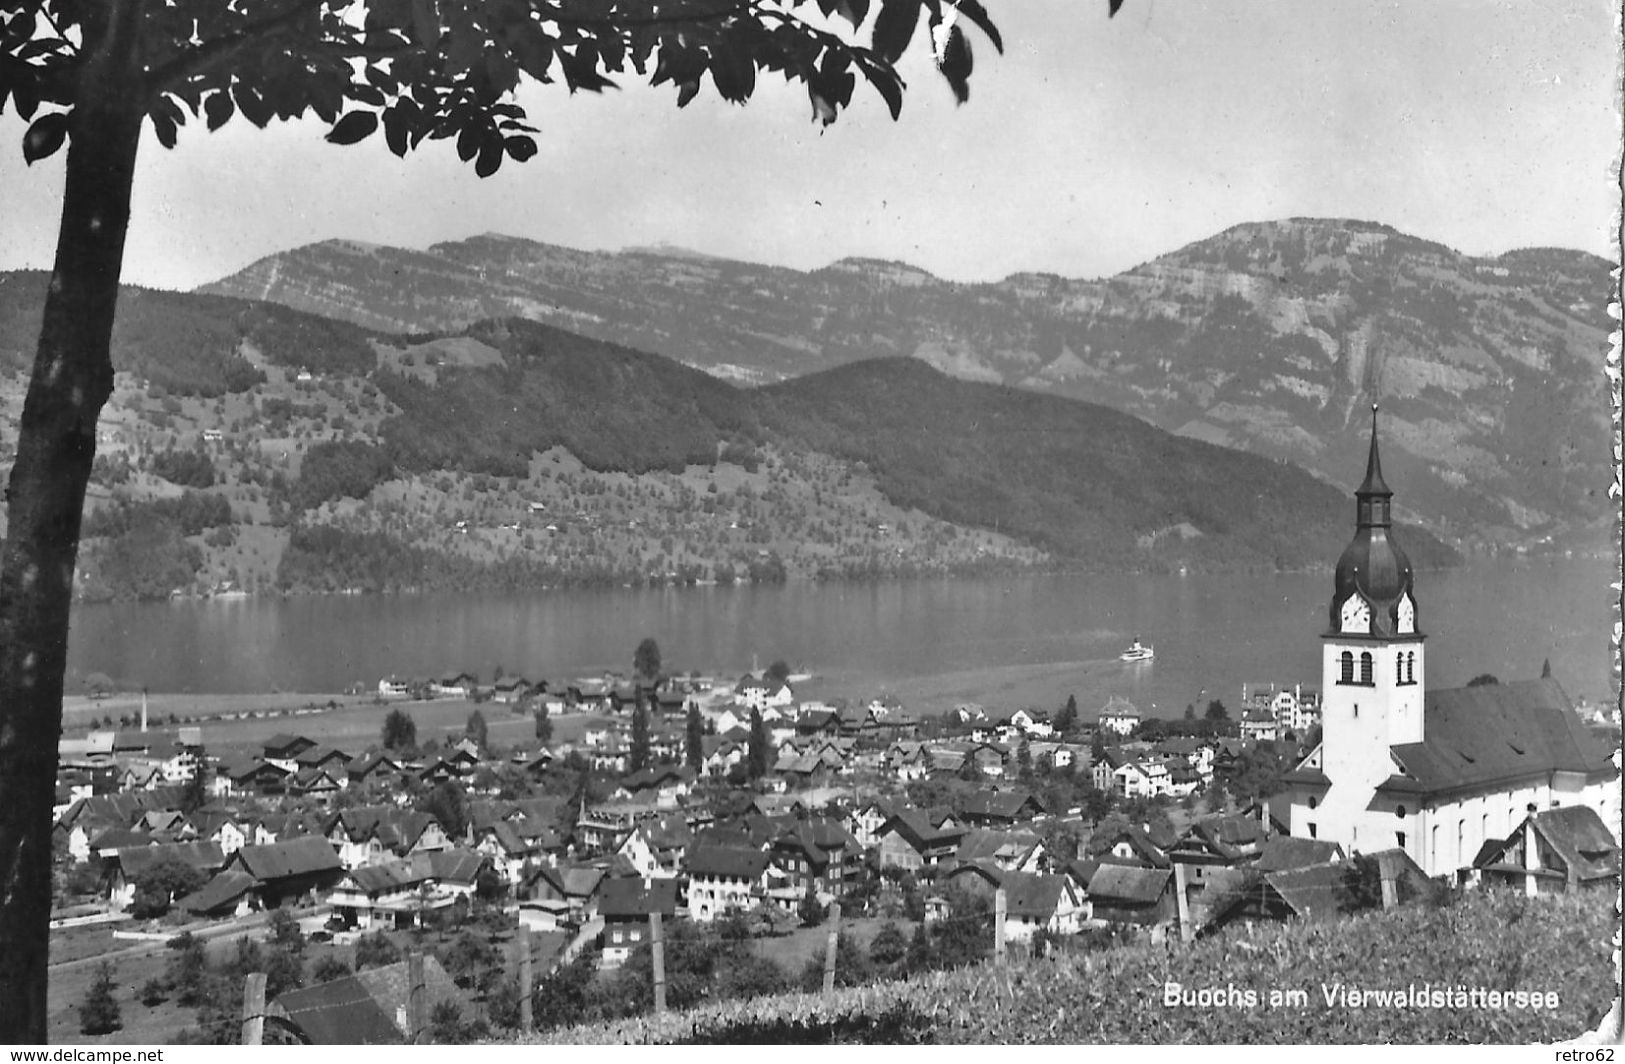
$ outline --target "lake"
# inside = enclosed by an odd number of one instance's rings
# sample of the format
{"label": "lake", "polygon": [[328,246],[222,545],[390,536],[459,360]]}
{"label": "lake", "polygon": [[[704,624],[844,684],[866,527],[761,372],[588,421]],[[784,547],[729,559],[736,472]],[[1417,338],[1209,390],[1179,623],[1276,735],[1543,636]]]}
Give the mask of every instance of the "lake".
{"label": "lake", "polygon": [[[1325,574],[1208,575],[1045,575],[854,584],[577,590],[517,594],[267,598],[79,606],[73,614],[68,692],[91,671],[105,673],[126,689],[204,693],[291,691],[330,693],[392,673],[425,676],[469,668],[488,683],[496,668],[553,679],[613,670],[630,673],[634,647],[646,635],[658,640],[667,669],[730,677],[780,658],[819,677],[796,690],[803,697],[897,695],[913,708],[936,711],[966,700],[1001,709],[1018,704],[1057,705],[1072,693],[1087,717],[1113,694],[1126,696],[1145,713],[1177,717],[1187,704],[1217,697],[1234,707],[1244,683],[1319,683],[1319,635],[1325,627],[1333,576]],[[1429,636],[1426,680],[1430,687],[1457,686],[1486,671],[1505,679],[1535,678],[1547,658],[1571,697],[1606,701],[1610,692],[1611,567],[1608,559],[1500,559],[1418,574],[1419,626]],[[1116,656],[1136,635],[1156,648],[1155,661],[1127,666]]]}

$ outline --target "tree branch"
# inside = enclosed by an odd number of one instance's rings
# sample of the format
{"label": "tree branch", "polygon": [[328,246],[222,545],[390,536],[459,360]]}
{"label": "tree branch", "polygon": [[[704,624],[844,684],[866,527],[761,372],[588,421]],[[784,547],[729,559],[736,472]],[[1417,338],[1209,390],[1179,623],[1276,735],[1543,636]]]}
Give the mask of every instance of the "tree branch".
{"label": "tree branch", "polygon": [[66,34],[51,13],[47,4],[42,3],[37,11],[47,22],[60,40],[67,44],[72,53],[76,55],[80,53],[80,47],[67,38]]}

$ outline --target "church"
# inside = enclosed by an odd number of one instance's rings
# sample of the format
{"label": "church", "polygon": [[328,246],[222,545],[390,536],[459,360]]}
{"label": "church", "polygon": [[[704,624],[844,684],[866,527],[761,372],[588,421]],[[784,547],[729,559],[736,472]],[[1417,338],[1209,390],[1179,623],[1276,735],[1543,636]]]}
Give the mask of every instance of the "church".
{"label": "church", "polygon": [[1620,794],[1612,750],[1585,728],[1556,679],[1549,678],[1442,690],[1427,690],[1425,639],[1412,566],[1391,533],[1391,492],[1383,480],[1378,448],[1375,405],[1366,475],[1356,493],[1356,529],[1338,562],[1322,646],[1322,740],[1284,780],[1290,805],[1289,834],[1339,843],[1348,854],[1401,848],[1429,875],[1465,878],[1483,847],[1505,839],[1532,813],[1561,806],[1590,805],[1608,825],[1618,825]]}

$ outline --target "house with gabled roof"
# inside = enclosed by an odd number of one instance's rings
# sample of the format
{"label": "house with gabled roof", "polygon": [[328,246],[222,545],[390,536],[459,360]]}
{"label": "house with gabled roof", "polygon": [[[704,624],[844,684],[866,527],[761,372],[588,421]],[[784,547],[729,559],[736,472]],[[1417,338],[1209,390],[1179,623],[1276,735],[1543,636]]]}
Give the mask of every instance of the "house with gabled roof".
{"label": "house with gabled roof", "polygon": [[1102,861],[1089,879],[1087,894],[1094,918],[1113,923],[1152,925],[1170,922],[1176,914],[1176,900],[1173,895],[1173,873],[1171,867],[1147,867]]}
{"label": "house with gabled roof", "polygon": [[878,864],[883,869],[889,867],[915,871],[933,867],[952,859],[967,830],[953,815],[936,815],[913,808],[900,810],[887,820],[878,833]]}
{"label": "house with gabled roof", "polygon": [[1604,886],[1617,890],[1621,874],[1620,846],[1595,810],[1587,806],[1577,805],[1540,810],[1527,816],[1505,840],[1486,843],[1474,862],[1474,869],[1484,881],[1512,884],[1530,895],[1569,892],[1585,887]]}
{"label": "house with gabled roof", "polygon": [[666,921],[676,916],[678,881],[674,879],[645,880],[635,877],[605,880],[600,890],[599,915],[605,925],[600,935],[602,967],[617,967],[625,961],[632,951],[648,939],[650,931],[650,915],[659,912]]}
{"label": "house with gabled roof", "polygon": [[773,864],[783,873],[783,889],[792,903],[804,896],[809,889],[819,896],[840,896],[864,874],[864,850],[857,840],[839,821],[826,817],[807,817],[780,831],[769,843],[768,852]]}
{"label": "house with gabled roof", "polygon": [[472,895],[480,872],[486,863],[485,855],[467,850],[452,849],[348,869],[327,894],[327,903],[347,927],[366,929],[380,924],[397,929],[422,926],[425,914],[447,909]]}
{"label": "house with gabled roof", "polygon": [[1093,907],[1087,894],[1069,877],[1063,874],[1005,871],[1001,883],[1006,895],[1005,938],[1013,942],[1029,942],[1040,929],[1059,935],[1077,934],[1084,920],[1092,919]]}
{"label": "house with gabled roof", "polygon": [[1096,726],[1099,730],[1123,737],[1131,736],[1138,727],[1143,719],[1133,704],[1121,696],[1113,695],[1099,713]]}
{"label": "house with gabled roof", "polygon": [[962,821],[968,825],[983,827],[1006,828],[1041,817],[1047,812],[1041,799],[1025,788],[982,788],[970,794],[961,796],[956,805]]}
{"label": "house with gabled roof", "polygon": [[1167,851],[1171,861],[1195,867],[1198,875],[1203,868],[1238,866],[1255,862],[1263,851],[1267,836],[1263,826],[1255,818],[1238,815],[1218,815],[1203,818],[1190,824],[1182,835]]}
{"label": "house with gabled roof", "polygon": [[255,890],[265,908],[275,908],[287,901],[305,897],[313,898],[336,883],[345,872],[337,854],[325,838],[318,834],[260,846],[245,846],[229,857],[224,870],[245,872],[256,879]]}
{"label": "house with gabled roof", "polygon": [[687,897],[689,917],[698,922],[708,922],[732,909],[747,910],[765,900],[770,885],[769,874],[772,858],[763,850],[746,846],[698,845],[686,854],[684,871],[688,879]]}
{"label": "house with gabled roof", "polygon": [[1038,872],[1044,863],[1045,849],[1038,835],[1029,831],[977,828],[966,832],[955,853],[955,861],[959,863],[987,862],[1003,871]]}
{"label": "house with gabled roof", "polygon": [[[305,1042],[312,1045],[397,1045],[409,1042],[409,997],[412,991],[407,961],[391,965],[363,969],[337,980],[286,991],[267,1004],[266,1013],[296,1029]],[[423,957],[423,1017],[430,1017],[439,1005],[448,1004],[469,1016],[472,1005],[432,954]]]}
{"label": "house with gabled roof", "polygon": [[685,817],[678,812],[641,820],[614,853],[628,860],[640,876],[651,878],[670,878],[679,875],[685,853],[693,841],[693,833]]}

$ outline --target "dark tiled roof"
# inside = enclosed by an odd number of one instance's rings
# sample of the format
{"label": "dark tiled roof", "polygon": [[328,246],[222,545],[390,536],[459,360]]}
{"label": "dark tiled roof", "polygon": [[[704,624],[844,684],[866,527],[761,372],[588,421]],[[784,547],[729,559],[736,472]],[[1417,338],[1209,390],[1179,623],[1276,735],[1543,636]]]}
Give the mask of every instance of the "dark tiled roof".
{"label": "dark tiled roof", "polygon": [[175,861],[211,875],[224,865],[226,858],[218,842],[198,841],[156,846],[144,845],[122,850],[118,854],[120,865],[126,877],[132,879],[142,874],[161,862],[168,860]]}
{"label": "dark tiled roof", "polygon": [[1006,916],[1046,921],[1053,918],[1066,887],[1065,876],[1033,873],[1008,872],[1004,874],[1002,885],[1006,893]]}
{"label": "dark tiled roof", "polygon": [[1257,861],[1252,867],[1264,872],[1281,871],[1326,863],[1342,856],[1341,846],[1334,842],[1281,835],[1276,835],[1267,840]]}
{"label": "dark tiled roof", "polygon": [[[359,1045],[402,1044],[406,1034],[395,1022],[408,1002],[409,982],[407,961],[388,966],[366,969],[338,980],[286,992],[278,997],[268,1011],[283,1016],[300,1028],[315,1045]],[[437,1003],[452,1001],[468,1012],[467,1006],[456,986],[432,954],[424,956],[425,1017],[430,1016]]]}
{"label": "dark tiled roof", "polygon": [[1347,881],[1352,867],[1344,862],[1313,865],[1268,873],[1265,878],[1296,915],[1311,920],[1329,919],[1354,908],[1354,896]]}
{"label": "dark tiled roof", "polygon": [[267,845],[242,847],[234,855],[234,861],[262,882],[277,879],[314,873],[339,871],[342,867],[338,855],[326,838],[319,835],[313,835]]}
{"label": "dark tiled roof", "polygon": [[672,917],[676,907],[677,883],[675,879],[652,879],[647,887],[641,878],[629,877],[622,879],[610,879],[604,882],[600,892],[599,913],[606,918],[644,918],[657,911],[666,917]]}
{"label": "dark tiled roof", "polygon": [[1101,863],[1089,881],[1088,893],[1093,900],[1113,903],[1154,904],[1168,887],[1173,872],[1167,868],[1150,868],[1110,863]]}
{"label": "dark tiled roof", "polygon": [[197,891],[180,899],[177,905],[184,910],[196,914],[204,914],[225,906],[234,904],[241,896],[254,888],[258,881],[251,875],[234,869],[219,873]]}
{"label": "dark tiled roof", "polygon": [[[1577,805],[1539,811],[1526,820],[1580,882],[1590,882],[1620,875],[1620,850],[1606,825],[1592,807]],[[1474,862],[1479,867],[1497,861],[1523,829],[1521,825],[1507,840],[1495,846],[1493,854],[1487,854],[1489,843]]]}
{"label": "dark tiled roof", "polygon": [[[1402,779],[1419,784],[1426,793],[1480,786],[1560,770],[1588,773],[1610,771],[1610,752],[1583,727],[1567,696],[1555,680],[1545,679],[1426,692],[1423,742],[1395,745],[1390,751],[1403,770]],[[1392,780],[1383,789],[1398,789],[1400,782]]]}
{"label": "dark tiled roof", "polygon": [[733,846],[707,846],[694,848],[686,855],[685,866],[689,877],[738,878],[748,880],[755,880],[761,877],[770,862],[768,854],[756,849]]}

